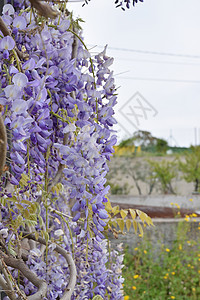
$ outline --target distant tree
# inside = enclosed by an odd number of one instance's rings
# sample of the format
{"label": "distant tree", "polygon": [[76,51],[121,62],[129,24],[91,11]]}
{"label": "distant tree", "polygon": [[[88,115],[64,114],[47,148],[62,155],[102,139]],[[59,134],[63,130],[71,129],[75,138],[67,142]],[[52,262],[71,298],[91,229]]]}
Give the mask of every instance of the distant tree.
{"label": "distant tree", "polygon": [[156,151],[159,152],[163,152],[165,153],[168,147],[168,144],[166,140],[158,138],[156,141]]}
{"label": "distant tree", "polygon": [[130,164],[130,160],[127,158],[124,163],[123,168],[120,170],[126,175],[127,175],[132,178],[139,195],[145,194],[141,187],[141,182],[145,182],[148,186],[148,192],[146,192],[150,195],[152,192],[155,185],[155,179],[150,176],[151,174],[149,166],[146,161],[142,160],[143,161],[137,161],[137,159],[133,165]]}
{"label": "distant tree", "polygon": [[152,134],[148,131],[139,130],[137,131],[133,134],[133,140],[138,144],[141,146],[145,147],[148,146],[156,145],[156,139],[153,135],[152,137]]}
{"label": "distant tree", "polygon": [[191,152],[187,152],[184,157],[185,159],[185,161],[184,162],[179,160],[179,169],[183,174],[183,178],[188,182],[194,182],[194,190],[195,192],[199,192],[200,184],[200,146],[192,146],[191,148]]}
{"label": "distant tree", "polygon": [[161,191],[165,194],[175,194],[174,190],[172,186],[172,179],[176,177],[177,175],[176,164],[174,161],[172,162],[166,160],[158,161],[154,161],[148,160],[149,166],[150,164],[151,173],[150,177],[155,180],[157,180],[160,185]]}

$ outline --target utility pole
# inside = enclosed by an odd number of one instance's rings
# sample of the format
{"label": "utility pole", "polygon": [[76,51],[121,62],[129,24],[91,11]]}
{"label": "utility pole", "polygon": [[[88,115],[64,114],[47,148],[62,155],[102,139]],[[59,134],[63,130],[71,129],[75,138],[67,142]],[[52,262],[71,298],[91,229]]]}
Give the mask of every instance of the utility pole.
{"label": "utility pole", "polygon": [[195,146],[197,146],[197,128],[195,126],[194,130],[194,134],[195,142]]}

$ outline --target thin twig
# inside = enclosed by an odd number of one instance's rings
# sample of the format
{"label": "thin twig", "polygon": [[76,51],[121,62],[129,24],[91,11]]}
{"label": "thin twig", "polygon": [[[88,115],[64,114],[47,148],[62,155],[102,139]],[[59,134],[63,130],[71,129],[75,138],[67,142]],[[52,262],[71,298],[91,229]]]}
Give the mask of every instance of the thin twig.
{"label": "thin twig", "polygon": [[[10,281],[11,284],[11,280],[12,280],[14,288],[16,289],[16,293],[19,295],[20,299],[24,300],[28,300],[27,297],[24,292],[21,291],[15,281],[15,280],[12,275],[8,268],[3,259],[2,260],[2,264],[5,270],[9,276],[10,278],[7,279]],[[16,299],[15,297],[14,299]]]}
{"label": "thin twig", "polygon": [[[16,300],[15,292],[11,283],[10,279],[6,270],[4,266],[3,265],[2,261],[0,261],[0,268],[4,276],[4,278],[3,278],[1,274],[0,277],[1,275],[0,279],[0,283],[1,287],[5,290],[4,291],[8,296],[11,300]],[[5,278],[5,280],[3,279]]]}
{"label": "thin twig", "polygon": [[38,288],[38,291],[33,295],[29,296],[26,298],[23,299],[34,300],[42,300],[46,296],[47,290],[47,285],[46,281],[38,278],[35,273],[32,272],[27,266],[22,259],[15,258],[7,255],[4,252],[0,251],[0,254],[3,260],[6,265],[16,269],[20,271],[24,276]]}

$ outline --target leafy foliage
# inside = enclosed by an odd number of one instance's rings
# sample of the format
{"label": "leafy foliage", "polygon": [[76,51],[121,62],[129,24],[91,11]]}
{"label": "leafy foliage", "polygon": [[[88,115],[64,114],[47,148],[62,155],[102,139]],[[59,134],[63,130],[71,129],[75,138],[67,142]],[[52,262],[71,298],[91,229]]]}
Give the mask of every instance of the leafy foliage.
{"label": "leafy foliage", "polygon": [[134,249],[127,249],[124,260],[125,266],[123,270],[123,274],[125,279],[124,285],[125,295],[124,299],[130,300],[135,298],[142,299],[148,299],[152,300],[157,299],[199,299],[200,295],[199,279],[200,269],[199,265],[200,255],[200,249],[199,245],[200,237],[200,228],[199,224],[195,222],[195,218],[193,216],[193,222],[189,222],[183,221],[179,223],[176,234],[176,239],[172,245],[165,245],[157,240],[156,243],[150,240],[146,234],[137,245],[136,244]]}
{"label": "leafy foliage", "polygon": [[200,146],[192,146],[191,148],[191,152],[187,152],[184,157],[185,161],[184,162],[180,160],[179,161],[179,168],[180,170],[183,174],[183,178],[188,182],[194,182],[194,191],[197,192],[199,191],[200,177]]}
{"label": "leafy foliage", "polygon": [[[113,208],[108,198],[108,200],[105,205],[105,207],[108,212],[109,216],[109,220],[107,226],[113,233],[116,238],[118,234],[124,232],[125,228],[129,231],[132,224],[136,234],[139,229],[139,233],[142,237],[143,235],[143,230],[142,225],[138,222],[137,218],[141,220],[143,225],[146,224],[149,226],[154,226],[151,218],[145,213],[137,209],[120,209],[118,205],[114,207]],[[114,229],[118,227],[119,227],[120,231],[118,232]]]}
{"label": "leafy foliage", "polygon": [[163,161],[155,161],[147,160],[150,166],[152,174],[151,177],[153,179],[157,179],[160,184],[162,192],[166,194],[169,193],[175,193],[172,186],[172,179],[176,177],[177,176],[176,163],[173,161],[161,160]]}

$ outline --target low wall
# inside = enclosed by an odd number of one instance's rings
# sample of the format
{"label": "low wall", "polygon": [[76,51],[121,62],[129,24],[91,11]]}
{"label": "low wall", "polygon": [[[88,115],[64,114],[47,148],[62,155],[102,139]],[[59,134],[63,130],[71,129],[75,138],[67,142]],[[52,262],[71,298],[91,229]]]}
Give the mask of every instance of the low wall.
{"label": "low wall", "polygon": [[[197,212],[200,212],[200,195],[177,196],[175,195],[139,196],[113,196],[112,194],[109,198],[111,202],[120,203],[124,203],[132,205],[161,206],[159,207],[172,207],[171,203],[176,203],[182,208],[192,209]],[[169,248],[173,245],[172,244],[177,237],[177,229],[181,221],[183,223],[182,226],[188,226],[188,222],[183,218],[169,218],[171,219],[163,218],[154,218],[153,222],[155,226],[150,228],[146,227],[144,229],[145,234],[148,236],[148,240],[152,241],[154,244],[159,242]],[[129,246],[129,250],[131,253],[136,246],[137,248],[137,244],[142,238],[135,234],[133,227],[131,227],[129,232],[124,235],[119,235],[118,239],[115,239],[110,233],[109,238],[114,246],[114,248],[117,244],[122,243]],[[196,239],[200,234],[199,226],[200,218],[195,218],[196,222],[190,221],[190,233],[187,239]]]}
{"label": "low wall", "polygon": [[134,204],[152,206],[171,207],[171,203],[177,203],[182,208],[188,208],[200,210],[200,195],[188,195],[184,196],[174,195],[154,195],[140,196],[114,195],[110,195],[109,198],[111,202],[119,203]]}
{"label": "low wall", "polygon": [[[177,230],[181,221],[183,228],[190,225],[190,231],[188,234],[188,240],[192,239],[195,240],[200,237],[200,230],[198,229],[200,220],[200,218],[196,218],[195,222],[191,220],[189,222],[182,218],[178,219],[167,219],[154,219],[153,222],[155,226],[153,227],[145,227],[144,232],[148,239],[150,241],[154,244],[163,244],[167,248],[171,248],[173,243],[177,238]],[[138,242],[140,242],[142,238],[137,234],[136,236],[133,226],[131,226],[130,231],[124,235],[120,234],[116,240],[110,233],[109,238],[115,249],[119,243],[123,243],[124,246],[128,246],[130,252],[133,252],[134,248],[137,247]]]}

